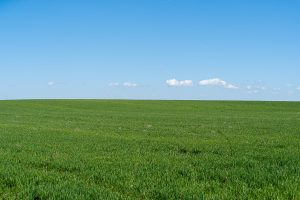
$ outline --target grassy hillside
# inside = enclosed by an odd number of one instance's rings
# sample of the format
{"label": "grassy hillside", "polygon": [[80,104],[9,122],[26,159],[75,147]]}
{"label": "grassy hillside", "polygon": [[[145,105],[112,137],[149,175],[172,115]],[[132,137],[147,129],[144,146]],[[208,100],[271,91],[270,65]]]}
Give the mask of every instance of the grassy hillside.
{"label": "grassy hillside", "polygon": [[34,100],[30,101],[0,101],[0,199],[264,199],[300,199],[300,103],[284,102],[241,102],[161,101],[57,100]]}

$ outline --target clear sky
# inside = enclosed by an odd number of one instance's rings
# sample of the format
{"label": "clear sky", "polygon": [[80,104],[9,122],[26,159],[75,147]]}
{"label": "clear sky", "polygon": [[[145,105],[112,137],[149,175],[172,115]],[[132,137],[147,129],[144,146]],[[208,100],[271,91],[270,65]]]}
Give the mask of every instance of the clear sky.
{"label": "clear sky", "polygon": [[193,99],[276,100],[300,100],[300,0],[209,0],[205,1],[195,0],[0,0],[0,99],[47,98],[118,98],[141,99]]}

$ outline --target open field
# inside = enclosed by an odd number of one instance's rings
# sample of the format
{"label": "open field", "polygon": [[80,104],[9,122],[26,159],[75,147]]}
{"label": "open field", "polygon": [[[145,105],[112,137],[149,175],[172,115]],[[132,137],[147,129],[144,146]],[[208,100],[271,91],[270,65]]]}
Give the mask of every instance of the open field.
{"label": "open field", "polygon": [[300,199],[300,103],[290,102],[228,102],[190,101],[141,101],[109,100],[32,100],[28,101],[0,101],[0,199]]}

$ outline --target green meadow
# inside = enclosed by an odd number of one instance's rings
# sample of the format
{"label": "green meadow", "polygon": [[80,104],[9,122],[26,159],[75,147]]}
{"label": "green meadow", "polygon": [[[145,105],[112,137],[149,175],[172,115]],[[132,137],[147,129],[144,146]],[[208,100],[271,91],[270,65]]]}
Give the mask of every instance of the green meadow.
{"label": "green meadow", "polygon": [[27,100],[25,101],[0,101],[0,199],[161,199],[300,199],[300,102],[257,102],[211,101],[139,101],[117,100]]}

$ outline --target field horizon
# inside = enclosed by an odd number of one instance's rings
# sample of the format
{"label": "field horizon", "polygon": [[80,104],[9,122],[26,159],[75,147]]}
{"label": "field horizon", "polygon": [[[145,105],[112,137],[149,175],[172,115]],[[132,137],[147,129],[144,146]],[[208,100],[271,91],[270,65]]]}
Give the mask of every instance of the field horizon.
{"label": "field horizon", "polygon": [[190,101],[209,102],[251,102],[255,103],[256,102],[276,102],[280,103],[280,102],[284,103],[288,102],[295,103],[300,102],[300,100],[246,100],[240,99],[242,100],[230,99],[219,99],[221,100],[215,99],[167,99],[145,99],[117,98],[106,98],[108,99],[102,98],[23,98],[25,99],[19,98],[21,99],[0,99],[0,101],[64,101],[68,100],[81,101],[87,101],[91,100],[98,101]]}

